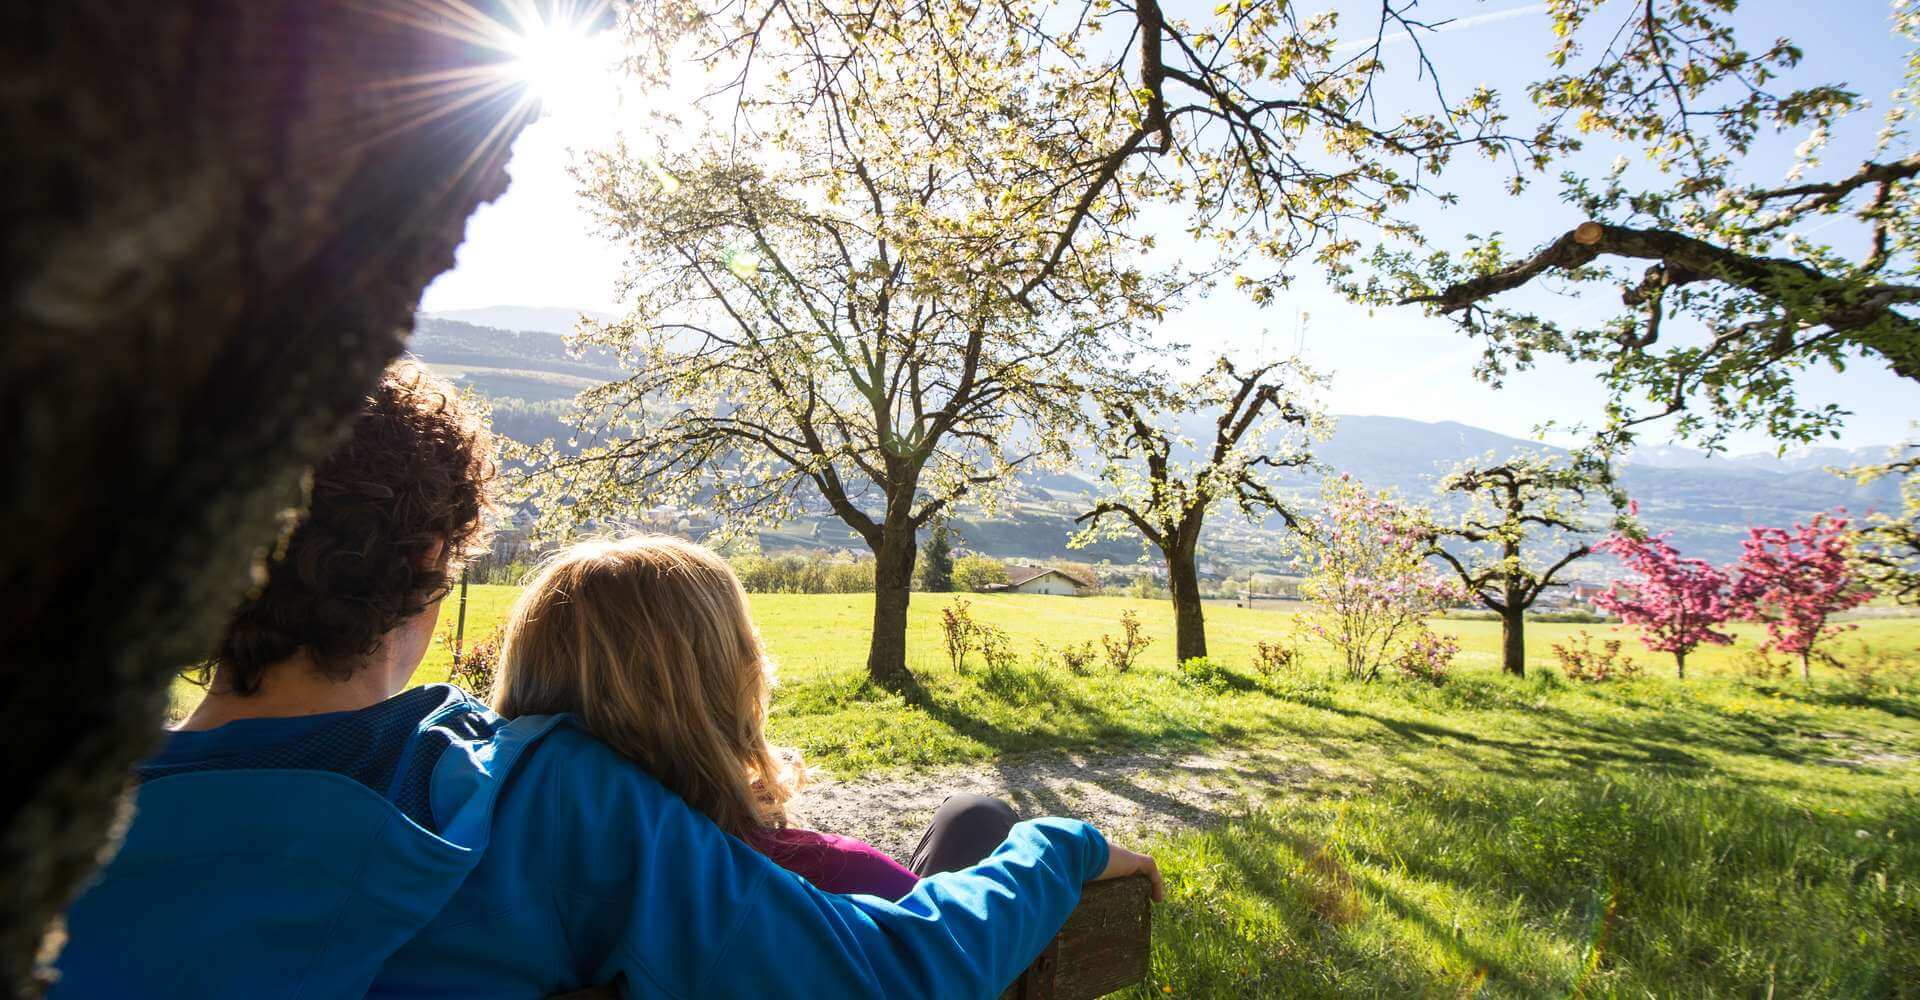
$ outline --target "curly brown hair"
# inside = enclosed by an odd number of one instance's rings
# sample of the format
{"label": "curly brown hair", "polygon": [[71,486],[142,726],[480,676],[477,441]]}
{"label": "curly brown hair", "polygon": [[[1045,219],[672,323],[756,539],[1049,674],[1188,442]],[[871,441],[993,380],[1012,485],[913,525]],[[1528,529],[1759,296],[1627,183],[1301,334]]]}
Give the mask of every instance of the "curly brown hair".
{"label": "curly brown hair", "polygon": [[[390,366],[354,421],[346,439],[313,470],[309,509],[269,568],[266,584],[238,610],[212,664],[203,665],[202,678],[216,671],[222,685],[241,695],[256,693],[268,668],[306,649],[323,675],[343,681],[362,667],[383,636],[448,593],[454,565],[486,547],[495,500],[496,465],[489,430],[449,383],[403,360]],[[421,568],[419,558],[444,540],[438,564]]]}

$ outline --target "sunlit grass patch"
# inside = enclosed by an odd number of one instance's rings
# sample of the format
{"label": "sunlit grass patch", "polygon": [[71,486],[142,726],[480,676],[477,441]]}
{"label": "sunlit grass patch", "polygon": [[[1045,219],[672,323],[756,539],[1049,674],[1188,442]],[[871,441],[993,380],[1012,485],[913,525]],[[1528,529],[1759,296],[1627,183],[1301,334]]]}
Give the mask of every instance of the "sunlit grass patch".
{"label": "sunlit grass patch", "polygon": [[1218,829],[1171,838],[1157,848],[1173,887],[1170,902],[1155,918],[1155,981],[1136,995],[1225,996],[1481,995],[1486,996],[1910,996],[1920,979],[1920,811],[1911,795],[1823,810],[1715,780],[1703,782],[1655,775],[1528,783],[1458,776],[1443,785],[1385,782],[1346,798],[1311,798],[1281,803]]}

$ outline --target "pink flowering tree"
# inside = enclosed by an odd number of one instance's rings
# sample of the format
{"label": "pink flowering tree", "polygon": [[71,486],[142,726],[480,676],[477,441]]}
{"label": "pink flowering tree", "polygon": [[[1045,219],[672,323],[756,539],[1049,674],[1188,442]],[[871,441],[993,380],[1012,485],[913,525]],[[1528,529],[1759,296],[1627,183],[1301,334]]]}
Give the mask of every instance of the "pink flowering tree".
{"label": "pink flowering tree", "polygon": [[1729,645],[1734,638],[1720,629],[1737,610],[1729,594],[1729,575],[1704,560],[1681,556],[1662,536],[1648,537],[1614,534],[1596,544],[1595,550],[1610,553],[1620,560],[1632,576],[1594,597],[1594,605],[1641,629],[1642,642],[1649,650],[1673,653],[1679,678],[1684,679],[1686,656],[1701,644]]}
{"label": "pink flowering tree", "polygon": [[1422,619],[1464,598],[1458,586],[1434,572],[1427,562],[1427,520],[1420,511],[1400,504],[1390,494],[1372,492],[1346,475],[1326,479],[1320,493],[1320,518],[1299,536],[1300,560],[1305,573],[1301,594],[1315,609],[1301,618],[1306,628],[1340,650],[1348,678],[1370,682],[1409,640],[1418,635]]}
{"label": "pink flowering tree", "polygon": [[1764,623],[1768,637],[1763,647],[1799,657],[1803,679],[1810,679],[1810,660],[1819,641],[1856,626],[1830,623],[1834,615],[1867,602],[1874,593],[1855,573],[1854,556],[1855,535],[1844,516],[1817,514],[1806,524],[1796,524],[1791,530],[1772,527],[1751,529],[1736,567],[1731,594],[1739,617]]}

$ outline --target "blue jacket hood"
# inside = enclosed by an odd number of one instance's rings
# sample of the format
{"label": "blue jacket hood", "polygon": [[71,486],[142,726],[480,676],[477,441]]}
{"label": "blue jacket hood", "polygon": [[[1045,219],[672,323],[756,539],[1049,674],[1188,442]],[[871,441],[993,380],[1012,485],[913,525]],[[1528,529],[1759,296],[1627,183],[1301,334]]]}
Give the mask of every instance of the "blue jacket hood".
{"label": "blue jacket hood", "polygon": [[436,917],[475,867],[487,848],[498,791],[525,751],[558,723],[558,717],[529,717],[504,726],[458,689],[439,686],[406,693],[396,712],[419,713],[408,754],[438,753],[417,767],[431,778],[435,830],[417,821],[386,795],[351,775],[322,770],[200,767],[169,774],[163,764],[135,792],[136,817],[117,856],[70,912],[69,925],[80,929],[62,956],[54,997],[118,995],[136,981],[152,995],[327,997],[365,994],[388,958]]}

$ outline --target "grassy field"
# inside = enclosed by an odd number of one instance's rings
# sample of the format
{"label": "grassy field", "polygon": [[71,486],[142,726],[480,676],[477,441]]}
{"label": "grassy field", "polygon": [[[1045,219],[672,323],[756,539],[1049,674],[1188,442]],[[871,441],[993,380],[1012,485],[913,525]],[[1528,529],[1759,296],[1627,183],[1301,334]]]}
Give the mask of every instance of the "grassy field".
{"label": "grassy field", "polygon": [[[1251,671],[1253,643],[1293,635],[1288,615],[1226,607],[1208,609],[1211,649],[1231,672],[1209,686],[1184,681],[1171,660],[1171,616],[1166,604],[1123,599],[969,596],[975,618],[1006,629],[1029,663],[995,674],[976,664],[956,675],[940,647],[937,612],[951,598],[915,595],[910,661],[926,690],[915,705],[873,689],[862,678],[869,597],[755,595],[754,614],[781,669],[772,730],[816,764],[844,774],[977,761],[1031,748],[1238,745],[1272,748],[1312,766],[1312,777],[1226,823],[1150,844],[1168,871],[1171,897],[1155,918],[1155,981],[1138,996],[1920,996],[1920,619],[1869,619],[1835,647],[1849,669],[1821,669],[1813,683],[1746,676],[1739,659],[1754,641],[1697,652],[1685,684],[1671,680],[1671,661],[1631,646],[1649,676],[1598,688],[1564,682],[1552,667],[1551,643],[1583,630],[1608,635],[1606,626],[1537,624],[1529,628],[1530,678],[1515,681],[1497,673],[1497,622],[1434,622],[1463,641],[1457,677],[1441,688],[1395,680],[1365,686],[1330,679],[1330,656],[1309,647],[1305,665],[1268,683]],[[1113,633],[1130,607],[1156,642],[1133,673],[1076,675],[1033,649]],[[512,590],[479,586],[468,608],[470,637],[500,618]],[[417,681],[445,676],[447,653],[436,648]]]}
{"label": "grassy field", "polygon": [[[1261,639],[1299,641],[1305,661],[1287,683],[1322,684],[1332,668],[1331,650],[1295,634],[1290,614],[1218,606],[1207,610],[1212,656],[1237,673],[1223,690],[1197,689],[1180,681],[1172,660],[1172,616],[1167,603],[1111,597],[1069,599],[1016,595],[916,595],[912,608],[908,663],[927,690],[919,705],[873,689],[865,680],[864,661],[871,597],[862,595],[753,595],[753,612],[780,671],[772,724],[775,738],[804,750],[813,763],[844,774],[889,767],[917,767],[991,758],[1003,753],[1046,748],[1202,745],[1262,738],[1298,724],[1302,704],[1261,687],[1251,666],[1254,644]],[[1027,663],[1015,673],[988,674],[974,657],[964,674],[953,672],[941,644],[939,610],[956,599],[969,601],[974,618],[1005,629]],[[1156,639],[1132,674],[1122,680],[1099,668],[1079,677],[1054,660],[1041,663],[1035,644],[1061,645],[1118,633],[1119,615],[1130,608],[1139,614],[1145,634]],[[1876,619],[1838,641],[1837,650],[1856,660],[1879,660],[1874,673],[1890,676],[1920,667],[1920,619]],[[1738,646],[1703,648],[1690,658],[1691,689],[1708,700],[1752,701],[1752,689],[1740,683],[1741,659],[1755,644],[1754,630],[1741,626]],[[1653,682],[1672,675],[1671,658],[1644,652],[1628,632],[1603,626],[1536,623],[1529,627],[1530,671],[1552,671],[1551,644],[1582,632],[1624,636]],[[1462,650],[1455,664],[1465,679],[1497,674],[1499,633],[1497,622],[1436,620],[1433,627],[1460,637]],[[501,619],[515,592],[511,587],[475,586],[469,594],[468,636],[483,634]],[[415,680],[443,680],[451,659],[437,644]],[[1862,670],[1854,669],[1844,684],[1858,687]],[[1880,687],[1898,686],[1898,679],[1881,678]],[[451,601],[442,616],[451,622]]]}

